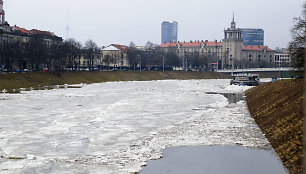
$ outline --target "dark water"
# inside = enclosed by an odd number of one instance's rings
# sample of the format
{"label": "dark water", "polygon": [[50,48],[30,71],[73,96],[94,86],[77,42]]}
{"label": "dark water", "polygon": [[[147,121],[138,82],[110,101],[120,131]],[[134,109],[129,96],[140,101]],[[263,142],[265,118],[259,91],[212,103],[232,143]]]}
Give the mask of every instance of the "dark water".
{"label": "dark water", "polygon": [[218,94],[222,95],[228,99],[229,104],[234,103],[236,103],[242,100],[244,100],[244,95],[241,93],[219,93],[209,92],[206,94],[211,94],[213,95]]}
{"label": "dark water", "polygon": [[274,151],[260,150],[249,148],[234,146],[204,146],[202,147],[178,147],[166,149],[164,152],[164,156],[162,159],[148,162],[148,164],[139,174],[289,174],[284,168],[281,162]]}

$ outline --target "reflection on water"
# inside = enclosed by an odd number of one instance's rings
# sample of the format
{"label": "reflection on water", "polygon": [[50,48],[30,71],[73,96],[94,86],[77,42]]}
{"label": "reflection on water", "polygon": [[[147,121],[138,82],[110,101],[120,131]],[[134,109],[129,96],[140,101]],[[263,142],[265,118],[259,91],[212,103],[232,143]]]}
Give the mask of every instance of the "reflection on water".
{"label": "reflection on water", "polygon": [[241,93],[220,93],[208,92],[205,94],[218,94],[222,95],[228,99],[229,104],[236,103],[242,100],[244,100],[244,95]]}
{"label": "reflection on water", "polygon": [[178,147],[166,149],[162,159],[148,162],[148,166],[144,168],[140,174],[184,174],[188,173],[197,174],[244,174],[285,174],[289,173],[283,167],[281,162],[276,155],[274,151],[259,150],[255,149],[235,146],[204,146],[202,147]]}

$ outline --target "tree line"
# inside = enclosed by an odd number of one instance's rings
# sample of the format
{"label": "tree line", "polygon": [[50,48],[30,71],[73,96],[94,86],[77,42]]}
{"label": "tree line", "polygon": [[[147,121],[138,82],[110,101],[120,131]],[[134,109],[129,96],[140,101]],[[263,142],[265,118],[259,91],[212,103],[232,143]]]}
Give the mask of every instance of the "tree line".
{"label": "tree line", "polygon": [[[63,41],[52,41],[37,37],[31,37],[28,42],[23,42],[19,40],[9,41],[0,41],[0,72],[4,71],[11,72],[34,71],[41,71],[45,70],[50,71],[78,71],[86,69],[87,70],[95,70],[102,67],[101,50],[94,41],[90,40],[86,41],[84,46],[78,41],[74,39],[70,39]],[[131,43],[126,51],[128,62],[128,66],[124,68],[131,70],[147,69],[156,70],[172,70],[172,67],[185,67],[186,69],[190,67],[207,67],[209,61],[207,57],[203,57],[196,53],[187,53],[182,59],[174,52],[166,52],[158,47],[159,46],[148,41],[144,49],[138,49],[132,41]],[[85,63],[80,61],[86,61]]]}
{"label": "tree line", "polygon": [[174,50],[169,49],[166,51],[161,48],[157,45],[150,42],[147,42],[144,49],[137,49],[135,44],[131,41],[127,52],[129,64],[132,69],[136,69],[142,67],[142,69],[150,68],[150,70],[171,70],[174,68],[178,68],[181,70],[191,70],[189,69],[198,70],[206,70],[210,67],[210,63],[216,63],[216,55],[204,55],[198,52],[186,52],[181,55],[177,54],[177,49],[172,49]]}
{"label": "tree line", "polygon": [[25,70],[30,71],[43,71],[44,69],[50,71],[80,70],[80,60],[82,54],[88,61],[88,68],[93,69],[94,67],[94,59],[96,55],[100,53],[100,49],[98,47],[96,43],[91,40],[86,41],[83,47],[82,44],[74,39],[70,39],[63,41],[53,41],[35,37],[31,37],[28,42],[24,42],[19,40],[9,41],[0,41],[0,71],[4,71],[13,72],[13,71],[20,72]]}

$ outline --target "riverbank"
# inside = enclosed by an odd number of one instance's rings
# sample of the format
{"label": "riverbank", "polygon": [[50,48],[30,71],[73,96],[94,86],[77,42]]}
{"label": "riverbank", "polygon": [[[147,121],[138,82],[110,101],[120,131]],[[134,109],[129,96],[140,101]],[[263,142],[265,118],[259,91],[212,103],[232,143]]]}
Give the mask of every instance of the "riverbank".
{"label": "riverbank", "polygon": [[44,72],[22,73],[8,74],[0,74],[0,91],[5,89],[9,91],[14,89],[25,88],[36,88],[44,86],[48,86],[68,84],[93,83],[98,83],[110,81],[148,81],[153,80],[176,79],[186,80],[193,79],[223,79],[231,77],[225,74],[214,72],[199,72],[165,71],[116,71],[111,72],[62,72],[58,73]]}
{"label": "riverbank", "polygon": [[290,172],[292,174],[297,174],[302,173],[303,149],[303,102],[304,98],[303,93],[303,80],[281,80],[276,82],[264,84],[246,91],[247,102],[250,113],[269,141],[279,156],[283,163]]}

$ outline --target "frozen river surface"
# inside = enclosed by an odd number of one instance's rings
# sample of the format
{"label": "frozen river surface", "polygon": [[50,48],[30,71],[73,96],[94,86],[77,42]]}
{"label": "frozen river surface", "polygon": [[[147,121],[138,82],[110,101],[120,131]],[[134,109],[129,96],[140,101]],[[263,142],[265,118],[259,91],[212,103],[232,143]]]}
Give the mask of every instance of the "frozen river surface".
{"label": "frozen river surface", "polygon": [[160,158],[165,148],[176,146],[228,145],[237,145],[255,148],[267,149],[271,148],[261,131],[250,116],[244,101],[229,103],[225,96],[217,93],[241,93],[250,87],[229,86],[229,80],[192,80],[188,81],[172,80],[165,81],[135,82],[117,82],[85,85],[81,88],[33,91],[15,95],[0,94],[0,173],[10,174],[15,173],[124,173],[140,171],[147,161]]}

